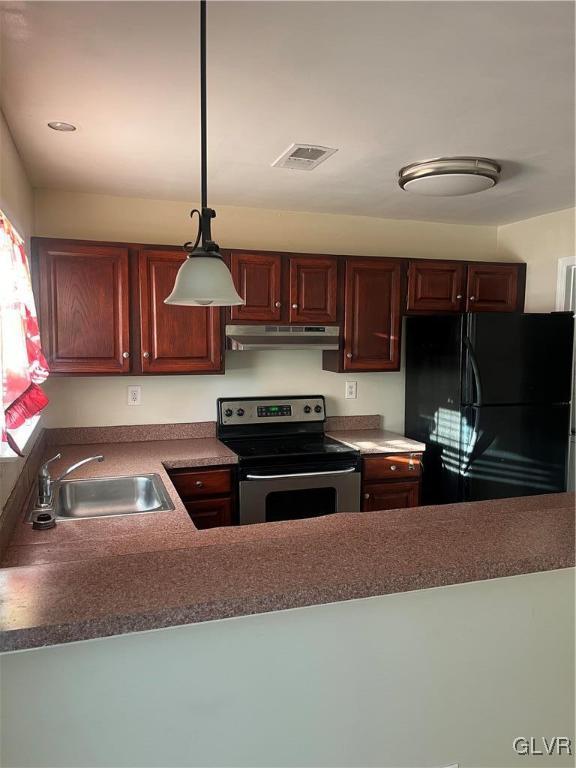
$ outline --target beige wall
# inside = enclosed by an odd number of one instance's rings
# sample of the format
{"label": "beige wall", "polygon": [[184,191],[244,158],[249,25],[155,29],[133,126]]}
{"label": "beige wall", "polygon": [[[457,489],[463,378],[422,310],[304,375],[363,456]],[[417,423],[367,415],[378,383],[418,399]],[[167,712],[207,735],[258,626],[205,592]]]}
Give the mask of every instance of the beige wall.
{"label": "beige wall", "polygon": [[22,236],[27,239],[33,234],[34,218],[34,195],[23,165],[3,115],[0,110],[0,208],[5,213]]}
{"label": "beige wall", "polygon": [[379,766],[385,768],[458,765],[468,768],[501,768],[505,766],[574,766],[573,757],[518,757],[511,748],[515,737],[565,736],[574,738],[574,571],[567,569],[206,623],[4,655],[0,659],[2,678],[2,765],[58,768],[204,766],[270,768],[277,766]]}
{"label": "beige wall", "polygon": [[[498,259],[495,227],[461,225],[338,215],[303,213],[235,207],[218,206],[213,235],[222,247],[246,248],[325,253],[356,254],[374,256],[479,259]],[[39,236],[102,239],[167,244],[180,244],[194,237],[196,224],[188,219],[192,203],[40,190],[35,193],[36,211],[35,234]]]}
{"label": "beige wall", "polygon": [[[327,396],[329,415],[368,413],[381,413],[388,428],[402,431],[404,416],[404,373],[340,375],[321,371],[321,356],[317,351],[301,352],[227,352],[225,376],[175,376],[171,377],[50,379],[45,388],[52,402],[46,412],[46,425],[95,425],[189,421],[215,418],[215,397],[272,394],[322,393]],[[379,256],[497,259],[495,228],[276,211],[222,207],[215,222],[214,233],[222,246],[308,252],[348,253]],[[190,203],[127,198],[40,190],[36,192],[36,235],[46,236],[178,244],[194,236],[189,216]],[[130,383],[140,383],[142,387],[142,406],[128,407],[126,386]],[[344,400],[345,379],[358,381],[358,400]]]}
{"label": "beige wall", "polygon": [[517,259],[527,262],[526,312],[542,312],[553,311],[556,307],[556,290],[559,259],[576,256],[575,237],[575,217],[576,209],[572,208],[551,213],[499,227],[497,235],[498,255],[502,260]]}
{"label": "beige wall", "polygon": [[[33,194],[32,189],[3,115],[0,110],[0,208],[8,217],[19,232],[27,241],[33,233]],[[9,460],[0,460],[0,509],[2,509],[20,473],[24,459],[11,459]]]}

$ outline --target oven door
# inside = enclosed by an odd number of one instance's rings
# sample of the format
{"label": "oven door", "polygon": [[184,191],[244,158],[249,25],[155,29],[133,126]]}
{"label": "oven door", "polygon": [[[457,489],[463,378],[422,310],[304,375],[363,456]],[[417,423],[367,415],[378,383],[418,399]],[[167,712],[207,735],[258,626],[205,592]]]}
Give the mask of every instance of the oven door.
{"label": "oven door", "polygon": [[239,488],[239,521],[241,525],[307,518],[326,515],[338,512],[360,512],[361,476],[358,465],[313,471],[267,470],[247,470],[241,473]]}

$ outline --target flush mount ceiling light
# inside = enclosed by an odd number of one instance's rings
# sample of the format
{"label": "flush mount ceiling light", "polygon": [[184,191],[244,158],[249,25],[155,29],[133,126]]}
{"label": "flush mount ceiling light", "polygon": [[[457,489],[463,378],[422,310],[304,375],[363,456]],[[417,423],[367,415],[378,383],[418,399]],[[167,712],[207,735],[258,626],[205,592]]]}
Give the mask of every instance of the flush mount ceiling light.
{"label": "flush mount ceiling light", "polygon": [[217,214],[207,205],[207,119],[206,96],[206,0],[200,1],[200,86],[201,108],[201,212],[197,209],[192,210],[191,217],[198,216],[199,224],[196,241],[183,244],[188,255],[177,274],[173,290],[163,303],[171,305],[200,306],[228,306],[245,304],[244,300],[236,292],[230,271],[222,259],[218,244],[211,239],[211,220]]}
{"label": "flush mount ceiling light", "polygon": [[413,163],[402,168],[399,173],[399,185],[403,190],[431,196],[454,196],[471,194],[491,188],[498,182],[501,167],[496,161],[479,157],[443,157],[417,163]]}
{"label": "flush mount ceiling light", "polygon": [[58,121],[47,122],[48,127],[56,131],[67,132],[72,132],[77,130],[76,126],[72,124],[66,122]]}

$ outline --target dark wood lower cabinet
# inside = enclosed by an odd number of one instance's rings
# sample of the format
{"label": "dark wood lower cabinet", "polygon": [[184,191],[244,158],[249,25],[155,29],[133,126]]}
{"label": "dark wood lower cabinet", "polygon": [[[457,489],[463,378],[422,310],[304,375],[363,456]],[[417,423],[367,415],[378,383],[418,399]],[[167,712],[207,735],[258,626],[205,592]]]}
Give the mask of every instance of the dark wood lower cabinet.
{"label": "dark wood lower cabinet", "polygon": [[202,529],[234,525],[235,495],[233,487],[233,481],[232,470],[227,468],[201,468],[197,469],[171,470],[169,476],[196,528]]}
{"label": "dark wood lower cabinet", "polygon": [[414,507],[419,505],[420,499],[421,453],[393,454],[386,456],[372,456],[363,458],[362,511],[374,511]]}
{"label": "dark wood lower cabinet", "polygon": [[217,498],[183,502],[195,526],[199,529],[205,529],[232,525],[232,500],[229,498]]}
{"label": "dark wood lower cabinet", "polygon": [[418,506],[420,495],[419,491],[420,487],[420,483],[417,479],[412,481],[393,481],[368,484],[364,486],[362,502],[362,511],[372,511],[408,508]]}

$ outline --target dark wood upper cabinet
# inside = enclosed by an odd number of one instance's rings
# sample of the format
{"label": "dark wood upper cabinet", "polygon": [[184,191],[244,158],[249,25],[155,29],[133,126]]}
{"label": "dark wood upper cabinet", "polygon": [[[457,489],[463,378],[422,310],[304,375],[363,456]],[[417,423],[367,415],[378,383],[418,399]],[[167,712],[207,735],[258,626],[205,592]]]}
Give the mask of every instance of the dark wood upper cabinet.
{"label": "dark wood upper cabinet", "polygon": [[231,251],[231,271],[237,291],[246,303],[242,305],[231,307],[231,319],[235,321],[253,321],[276,322],[280,321],[282,316],[282,296],[281,292],[282,278],[282,257],[278,254],[272,254]]}
{"label": "dark wood upper cabinet", "polygon": [[141,365],[143,373],[217,373],[222,371],[223,363],[221,313],[220,308],[173,306],[164,304],[164,300],[172,290],[179,267],[186,257],[182,250],[152,250],[144,249],[139,252],[138,263],[140,307]]}
{"label": "dark wood upper cabinet", "polygon": [[52,373],[79,374],[116,374],[130,372],[129,291],[129,253],[127,247],[115,247],[104,244],[88,244],[54,240],[44,241],[34,240],[34,269],[39,298],[39,319],[43,347]]}
{"label": "dark wood upper cabinet", "polygon": [[499,264],[476,264],[470,263],[468,267],[467,282],[467,310],[474,312],[506,312],[521,311],[523,307],[523,291],[525,265]]}
{"label": "dark wood upper cabinet", "polygon": [[337,322],[337,288],[338,260],[334,257],[321,257],[291,256],[289,260],[289,319],[291,323],[312,323],[325,324]]}
{"label": "dark wood upper cabinet", "polygon": [[408,271],[407,312],[456,312],[463,311],[465,304],[466,264],[446,261],[414,261],[409,264]]}
{"label": "dark wood upper cabinet", "polygon": [[324,352],[324,369],[339,371],[377,371],[398,370],[400,365],[401,299],[401,261],[391,259],[363,258],[349,258],[346,262],[343,357],[341,352]]}

